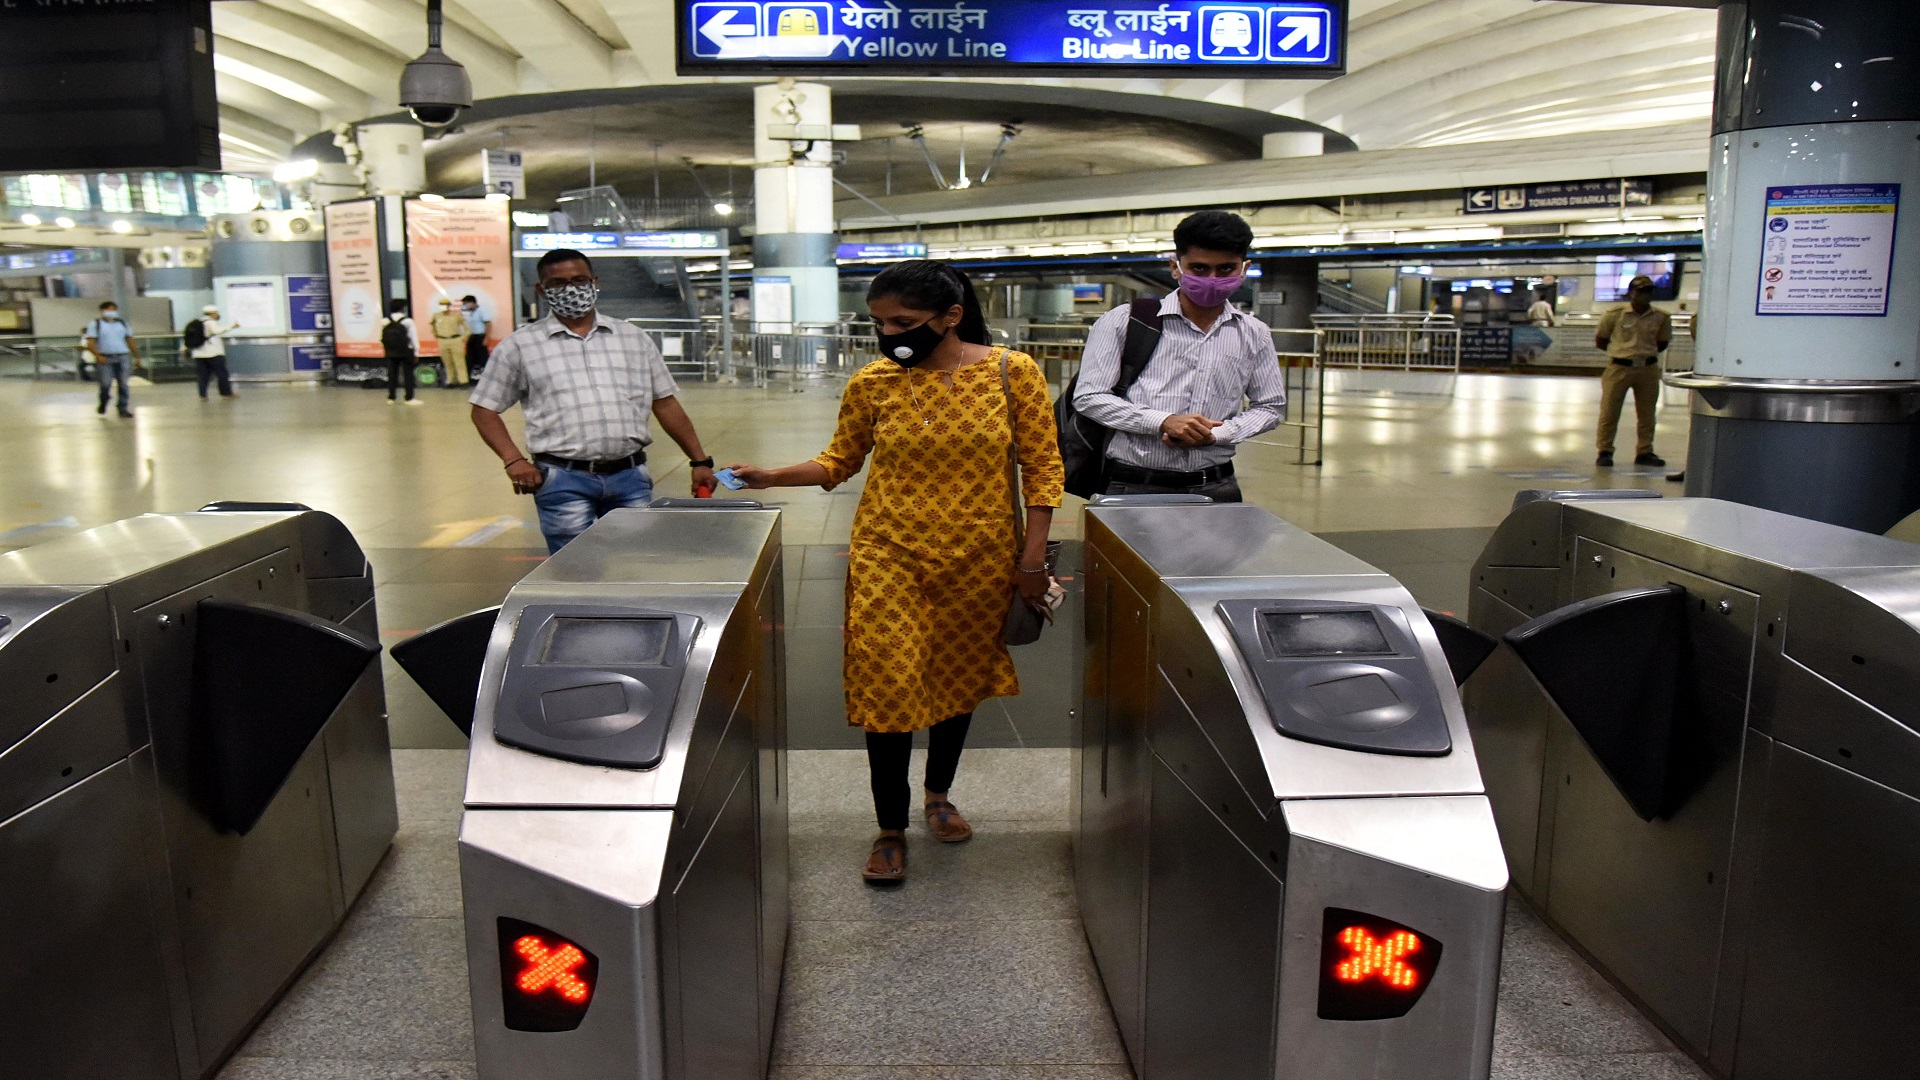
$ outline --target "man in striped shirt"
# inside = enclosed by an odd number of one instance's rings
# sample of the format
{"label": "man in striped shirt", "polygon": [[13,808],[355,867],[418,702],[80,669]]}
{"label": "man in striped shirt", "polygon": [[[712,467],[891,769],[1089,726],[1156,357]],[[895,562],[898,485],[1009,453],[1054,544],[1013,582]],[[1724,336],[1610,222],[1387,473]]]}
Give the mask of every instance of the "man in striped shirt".
{"label": "man in striped shirt", "polygon": [[1244,282],[1253,234],[1238,215],[1216,210],[1191,214],[1175,228],[1172,271],[1180,285],[1160,306],[1162,337],[1144,370],[1123,396],[1111,392],[1118,379],[1129,317],[1127,305],[1108,312],[1090,331],[1074,401],[1077,412],[1116,432],[1108,445],[1108,494],[1197,493],[1225,503],[1242,501],[1232,462],[1238,444],[1276,427],[1285,414],[1285,387],[1270,328],[1228,301]]}

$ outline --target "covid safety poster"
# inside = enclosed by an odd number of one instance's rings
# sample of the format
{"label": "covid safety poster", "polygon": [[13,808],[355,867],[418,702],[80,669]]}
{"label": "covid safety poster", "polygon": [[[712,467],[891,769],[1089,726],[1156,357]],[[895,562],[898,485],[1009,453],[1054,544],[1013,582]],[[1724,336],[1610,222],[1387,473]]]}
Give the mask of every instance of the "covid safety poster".
{"label": "covid safety poster", "polygon": [[1765,316],[1886,316],[1888,309],[1895,236],[1901,188],[1898,184],[1776,186],[1768,189],[1758,282],[1757,314]]}
{"label": "covid safety poster", "polygon": [[381,283],[378,218],[379,203],[374,199],[331,203],[324,208],[329,293],[334,354],[340,358],[379,359],[385,356],[379,335],[384,307]]}
{"label": "covid safety poster", "polygon": [[509,201],[502,199],[407,199],[404,204],[410,304],[423,355],[439,355],[430,322],[442,298],[449,298],[458,309],[466,295],[474,296],[482,317],[491,323],[488,345],[495,345],[514,329],[514,288],[510,241]]}

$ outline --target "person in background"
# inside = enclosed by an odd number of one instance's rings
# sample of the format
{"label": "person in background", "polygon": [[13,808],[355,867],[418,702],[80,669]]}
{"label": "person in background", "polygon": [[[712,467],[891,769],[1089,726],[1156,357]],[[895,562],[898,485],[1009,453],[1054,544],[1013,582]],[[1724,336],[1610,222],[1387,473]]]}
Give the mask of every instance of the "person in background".
{"label": "person in background", "polygon": [[[1038,603],[1048,590],[1047,539],[1065,480],[1045,377],[1031,356],[992,345],[977,295],[965,274],[940,261],[918,260],[892,265],[875,278],[866,295],[882,356],[853,375],[844,388],[836,432],[827,450],[808,462],[777,469],[733,465],[734,475],[750,488],[841,485],[872,460],[853,526],[846,595],[844,688],[849,724],[864,729],[879,834],[861,871],[866,882],[880,884],[904,881],[911,796],[909,769],[915,730],[928,731],[923,812],[933,839],[950,844],[971,838],[971,827],[948,798],[974,711],[985,699],[1017,695],[1021,686],[1003,636],[1013,594]],[[1018,491],[1009,462],[1009,446],[1018,450]],[[1016,544],[1014,513],[1022,514],[1025,540]]]}
{"label": "person in background", "polygon": [[491,321],[481,309],[477,297],[471,294],[462,297],[461,311],[467,322],[470,334],[466,342],[466,368],[468,386],[484,370],[489,351],[487,342],[491,332]]}
{"label": "person in background", "polygon": [[416,384],[415,367],[419,341],[416,326],[408,314],[409,303],[404,297],[390,300],[388,315],[382,327],[381,340],[388,367],[388,405],[394,405],[403,382],[406,405],[422,404],[415,399]]}
{"label": "person in background", "polygon": [[572,231],[572,224],[569,215],[555,204],[548,213],[548,232],[564,233]]}
{"label": "person in background", "polygon": [[443,296],[439,299],[436,311],[430,318],[430,328],[436,339],[438,353],[447,376],[446,386],[453,388],[468,385],[466,358],[467,342],[471,334],[465,314],[455,309],[452,298]]}
{"label": "person in background", "polygon": [[[515,492],[533,496],[549,551],[555,552],[613,508],[645,506],[653,496],[653,481],[646,467],[650,414],[689,457],[692,492],[715,487],[712,457],[705,455],[693,423],[677,399],[677,388],[652,337],[633,326],[597,313],[598,283],[589,259],[578,250],[560,249],[545,253],[536,264],[538,288],[549,309],[548,315],[515,330],[493,350],[489,364],[470,396],[472,421],[484,442],[499,457]],[[520,451],[500,414],[519,403],[525,414],[527,452]]]}
{"label": "person in background", "polygon": [[1526,314],[1530,324],[1536,327],[1549,328],[1555,326],[1555,316],[1553,304],[1543,295],[1536,295],[1535,299],[1528,309]]}
{"label": "person in background", "polygon": [[195,365],[197,390],[200,401],[208,400],[209,383],[217,380],[218,392],[223,399],[235,398],[225,355],[223,334],[238,327],[238,323],[220,326],[218,306],[205,305],[200,317],[188,323],[182,332],[182,343]]}
{"label": "person in background", "polygon": [[1286,394],[1271,330],[1257,318],[1236,308],[1228,299],[1244,282],[1253,233],[1242,217],[1211,209],[1188,216],[1174,229],[1175,254],[1171,268],[1179,287],[1160,304],[1161,336],[1152,358],[1124,396],[1114,395],[1130,316],[1130,305],[1109,310],[1090,330],[1073,405],[1081,415],[1114,431],[1107,453],[1108,494],[1197,493],[1221,502],[1242,501],[1232,462],[1238,444],[1276,427],[1285,415]]}
{"label": "person in background", "polygon": [[1597,326],[1595,344],[1610,360],[1602,376],[1602,400],[1596,438],[1596,467],[1611,467],[1618,426],[1627,391],[1633,391],[1637,417],[1636,465],[1662,467],[1667,463],[1653,452],[1657,407],[1661,381],[1660,354],[1669,347],[1673,335],[1670,315],[1652,306],[1654,282],[1643,274],[1630,280],[1628,291],[1629,306],[1608,311]]}
{"label": "person in background", "polygon": [[130,327],[121,317],[116,303],[109,300],[100,304],[97,317],[86,328],[84,342],[86,349],[93,356],[99,388],[98,415],[105,415],[113,388],[117,382],[117,413],[120,418],[131,418],[129,380],[133,367],[140,362],[137,342]]}

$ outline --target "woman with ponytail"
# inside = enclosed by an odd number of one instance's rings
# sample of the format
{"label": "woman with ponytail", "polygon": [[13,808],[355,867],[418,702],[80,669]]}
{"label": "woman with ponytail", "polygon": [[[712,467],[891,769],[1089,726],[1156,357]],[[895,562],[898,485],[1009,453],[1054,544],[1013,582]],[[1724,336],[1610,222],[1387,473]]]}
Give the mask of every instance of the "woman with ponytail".
{"label": "woman with ponytail", "polygon": [[[929,729],[924,812],[933,839],[949,843],[967,840],[972,831],[948,796],[974,708],[988,698],[1018,695],[1020,685],[1003,637],[1012,592],[1039,604],[1049,585],[1045,550],[1053,511],[1061,501],[1064,479],[1045,377],[1030,356],[992,346],[978,300],[966,275],[945,263],[921,260],[897,264],[878,275],[866,295],[882,356],[848,380],[831,446],[812,461],[773,470],[735,464],[732,472],[750,488],[817,485],[830,490],[857,474],[871,454],[871,468],[855,520],[849,554],[844,682],[849,723],[865,730],[879,834],[862,872],[868,882],[904,881],[910,796],[908,768],[914,730]],[[1017,447],[1024,538],[1017,541],[1008,446]]]}

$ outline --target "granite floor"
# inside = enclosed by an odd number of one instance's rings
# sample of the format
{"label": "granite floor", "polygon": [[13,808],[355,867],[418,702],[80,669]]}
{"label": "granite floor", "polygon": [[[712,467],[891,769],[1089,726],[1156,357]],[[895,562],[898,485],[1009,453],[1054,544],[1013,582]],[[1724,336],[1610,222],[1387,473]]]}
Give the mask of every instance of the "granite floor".
{"label": "granite floor", "polygon": [[[942,847],[915,829],[910,835],[910,880],[899,889],[869,889],[856,875],[872,835],[861,752],[803,750],[792,754],[792,933],[773,1055],[772,1080],[1125,1080],[1132,1077],[1082,933],[1071,883],[1067,750],[998,748],[969,750],[953,793],[978,830],[970,844]],[[389,855],[336,939],[220,1073],[220,1080],[464,1080],[475,1077],[454,847],[465,753],[446,750],[395,751],[402,828]],[[1520,903],[1509,907],[1493,1068],[1494,1080],[1701,1080],[1700,1071]]]}

